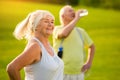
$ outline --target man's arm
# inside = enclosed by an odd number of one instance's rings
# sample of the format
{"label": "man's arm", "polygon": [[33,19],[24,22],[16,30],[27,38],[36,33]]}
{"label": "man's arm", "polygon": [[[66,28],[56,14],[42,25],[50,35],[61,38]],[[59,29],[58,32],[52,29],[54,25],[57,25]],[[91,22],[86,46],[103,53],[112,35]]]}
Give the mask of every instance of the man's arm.
{"label": "man's arm", "polygon": [[95,47],[93,43],[89,48],[88,51],[88,57],[86,62],[83,66],[81,70],[83,72],[85,72],[90,69],[90,68],[92,64],[93,59],[95,51]]}
{"label": "man's arm", "polygon": [[64,26],[64,28],[59,32],[58,33],[58,38],[64,38],[68,37],[68,36],[71,32],[80,18],[79,13],[80,15],[81,10],[78,10],[75,15],[75,17],[68,25]]}

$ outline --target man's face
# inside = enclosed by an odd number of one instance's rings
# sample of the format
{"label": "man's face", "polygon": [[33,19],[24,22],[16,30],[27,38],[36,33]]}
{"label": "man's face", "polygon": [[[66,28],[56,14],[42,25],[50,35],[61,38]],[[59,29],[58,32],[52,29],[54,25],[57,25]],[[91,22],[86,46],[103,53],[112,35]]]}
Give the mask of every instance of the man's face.
{"label": "man's face", "polygon": [[65,20],[72,21],[75,17],[75,12],[73,8],[71,7],[67,7],[64,9],[64,13],[63,17]]}

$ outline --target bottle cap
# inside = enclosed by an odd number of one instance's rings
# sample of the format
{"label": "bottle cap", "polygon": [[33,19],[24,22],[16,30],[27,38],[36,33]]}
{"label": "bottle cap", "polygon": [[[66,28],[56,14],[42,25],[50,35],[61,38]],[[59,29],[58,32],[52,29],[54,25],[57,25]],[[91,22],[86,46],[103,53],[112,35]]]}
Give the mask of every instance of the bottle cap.
{"label": "bottle cap", "polygon": [[59,47],[59,51],[62,51],[63,49],[63,47]]}

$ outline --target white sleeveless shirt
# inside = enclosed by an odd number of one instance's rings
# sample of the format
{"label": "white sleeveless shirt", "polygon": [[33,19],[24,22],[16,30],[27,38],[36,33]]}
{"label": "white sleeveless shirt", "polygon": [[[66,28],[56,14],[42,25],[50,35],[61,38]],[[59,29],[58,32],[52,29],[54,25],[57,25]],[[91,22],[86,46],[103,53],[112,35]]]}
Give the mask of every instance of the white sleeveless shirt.
{"label": "white sleeveless shirt", "polygon": [[25,67],[24,66],[25,74],[25,80],[63,80],[63,73],[64,65],[62,60],[56,55],[54,50],[53,49],[52,47],[53,53],[54,51],[54,56],[51,56],[47,51],[43,45],[37,38],[32,38],[38,42],[41,48],[42,52],[42,56],[40,61],[34,64],[29,65]]}

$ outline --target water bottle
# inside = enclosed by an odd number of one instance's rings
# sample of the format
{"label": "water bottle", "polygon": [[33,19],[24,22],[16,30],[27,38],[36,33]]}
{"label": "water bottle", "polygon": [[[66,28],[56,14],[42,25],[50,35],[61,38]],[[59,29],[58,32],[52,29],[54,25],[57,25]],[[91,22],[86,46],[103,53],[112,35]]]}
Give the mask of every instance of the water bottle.
{"label": "water bottle", "polygon": [[84,16],[88,15],[88,12],[85,8],[82,13],[81,12],[79,16]]}
{"label": "water bottle", "polygon": [[63,55],[63,47],[61,45],[58,50],[58,55],[61,59]]}

